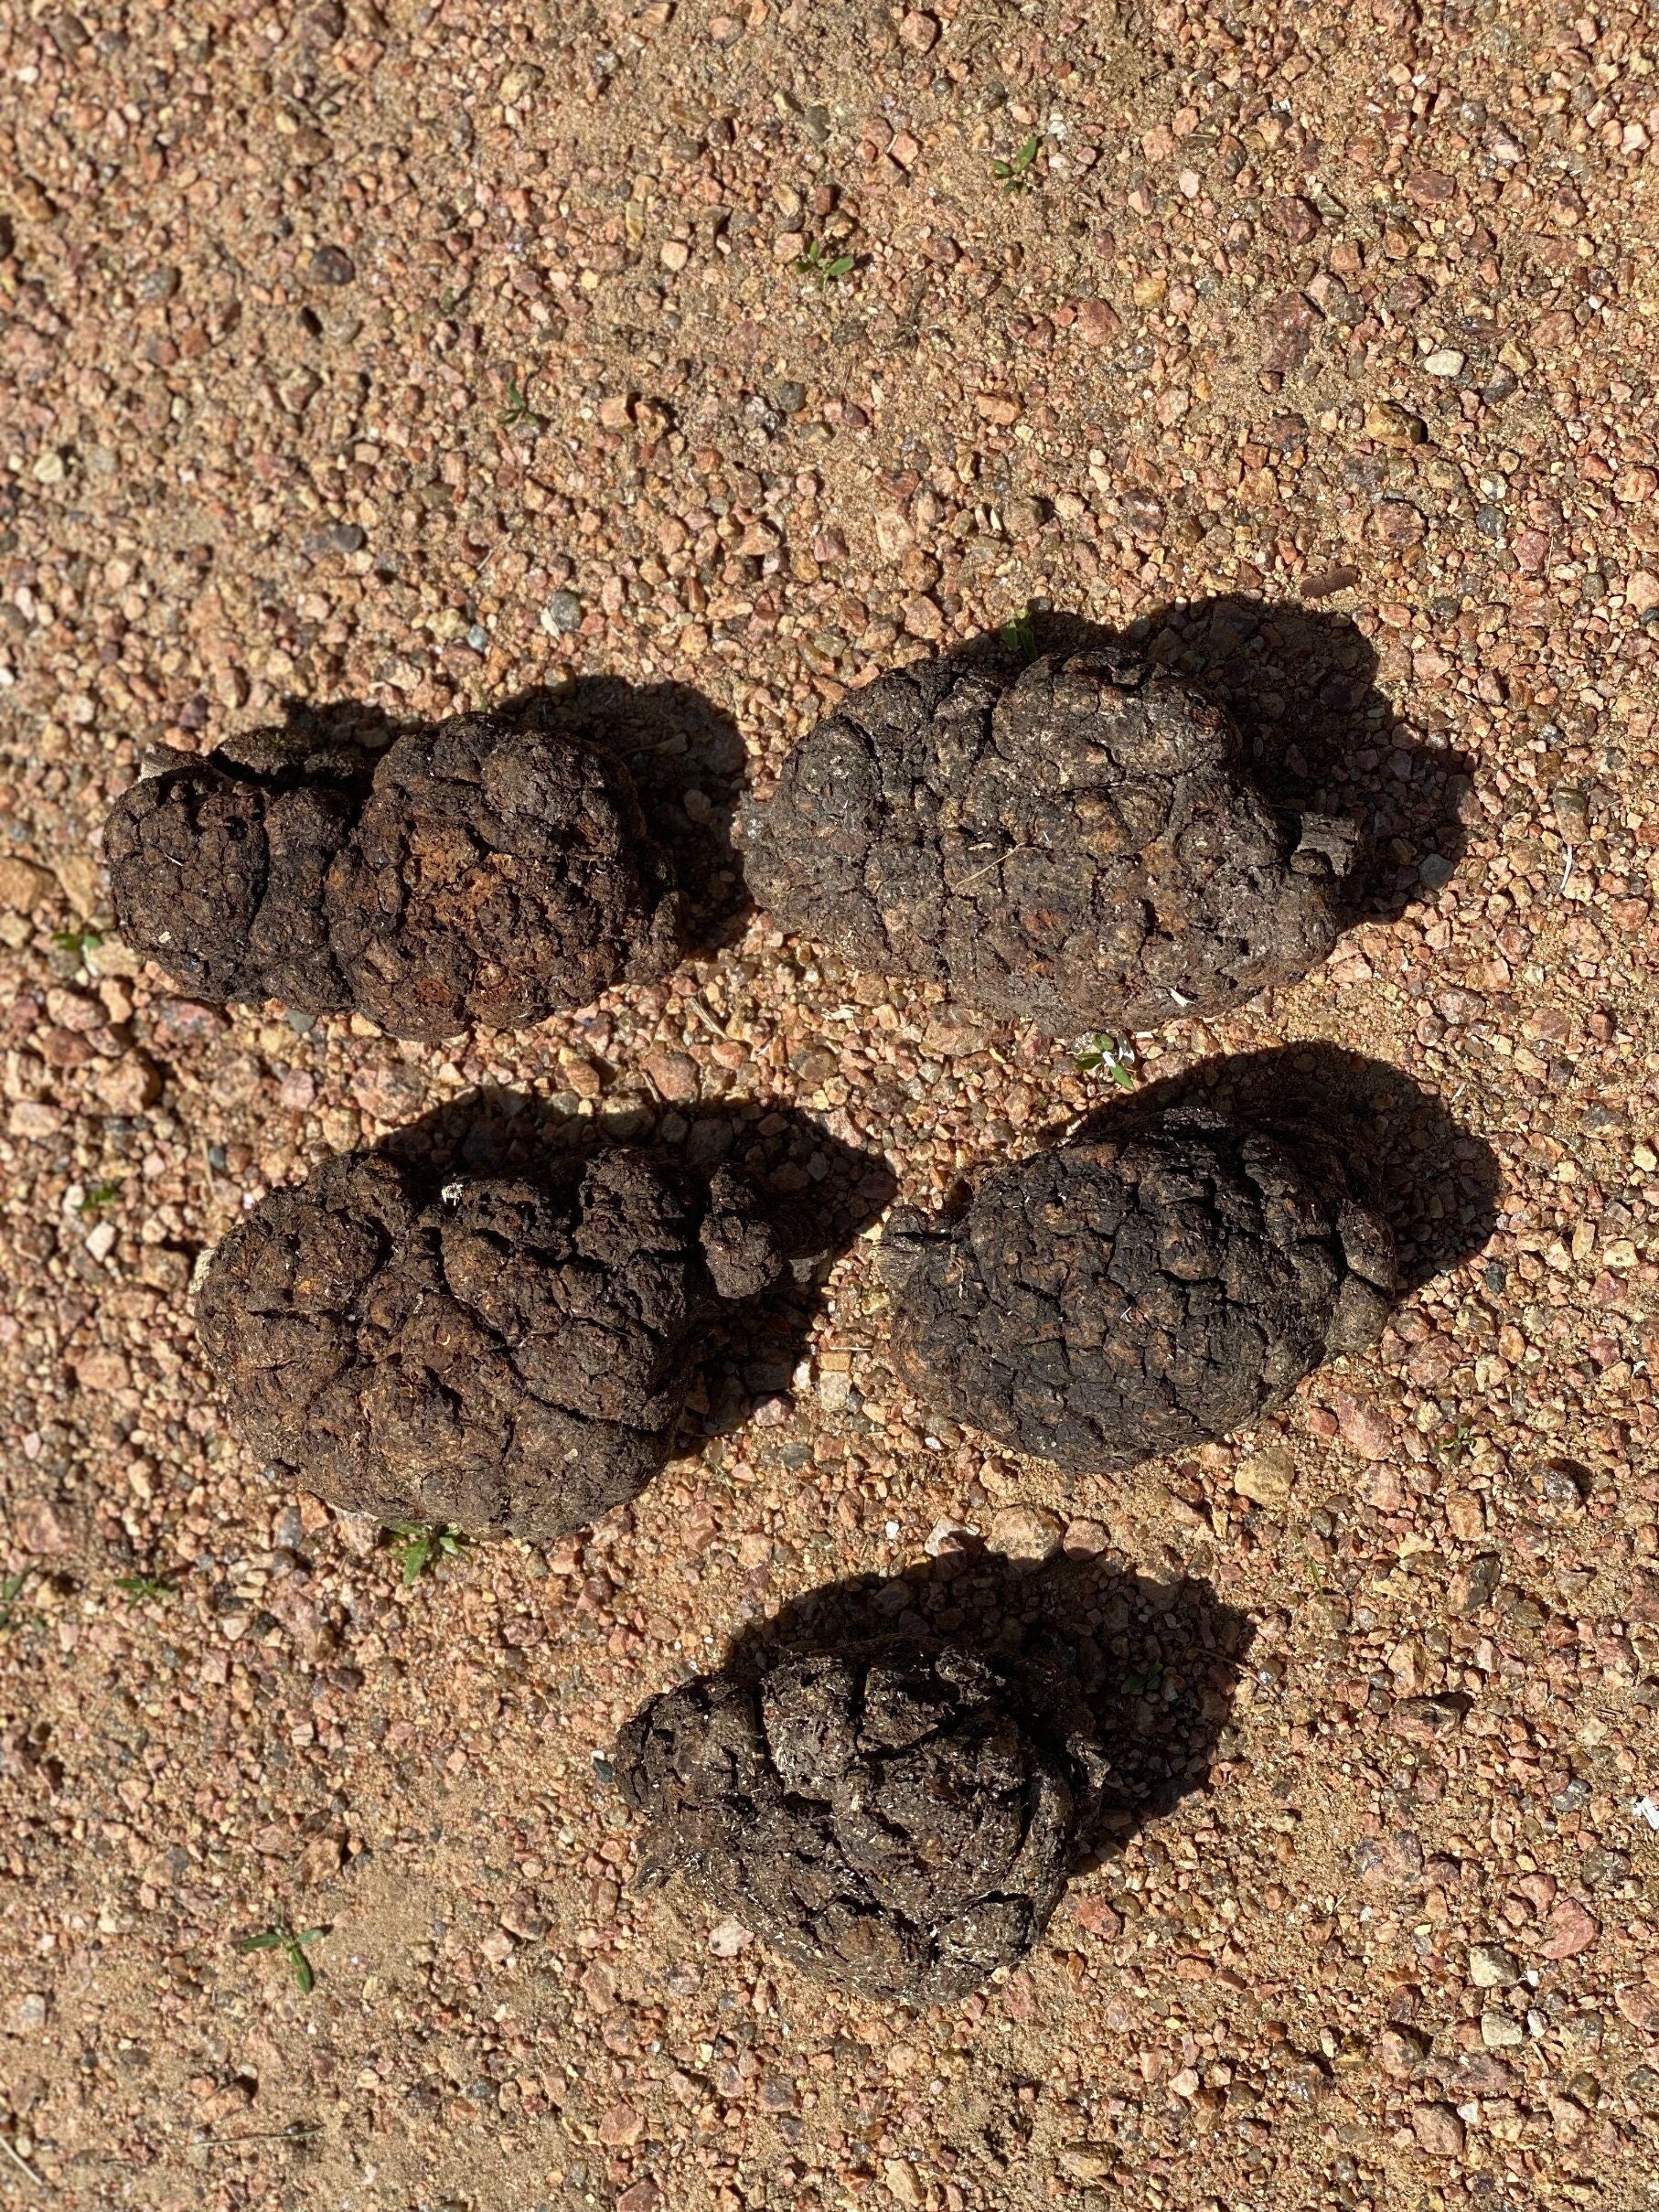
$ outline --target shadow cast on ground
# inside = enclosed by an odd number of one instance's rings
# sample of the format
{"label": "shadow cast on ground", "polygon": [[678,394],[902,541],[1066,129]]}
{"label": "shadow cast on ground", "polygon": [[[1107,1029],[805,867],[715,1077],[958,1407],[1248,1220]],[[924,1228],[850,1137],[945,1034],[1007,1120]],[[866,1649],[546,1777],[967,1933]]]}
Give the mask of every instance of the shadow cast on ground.
{"label": "shadow cast on ground", "polygon": [[1220,1601],[1207,1582],[1187,1577],[1161,1582],[1103,1557],[1060,1557],[1044,1565],[1018,1564],[987,1551],[968,1549],[917,1563],[897,1576],[862,1576],[819,1587],[735,1636],[726,1663],[741,1672],[765,1672],[786,1658],[880,1637],[951,1638],[1010,1662],[1027,1662],[1055,1670],[1075,1683],[1093,1718],[1110,1767],[1097,1831],[1080,1839],[1079,1867],[1110,1855],[1147,1821],[1169,1814],[1185,1796],[1204,1787],[1222,1743],[1241,1666],[1254,1635],[1247,1614]]}
{"label": "shadow cast on ground", "polygon": [[698,1107],[661,1116],[650,1136],[624,1139],[531,1094],[490,1085],[466,1094],[390,1134],[378,1147],[433,1190],[456,1172],[535,1177],[556,1159],[588,1156],[626,1140],[674,1165],[693,1192],[723,1165],[743,1170],[753,1182],[791,1266],[778,1287],[728,1311],[706,1329],[702,1363],[706,1406],[685,1415],[685,1438],[732,1432],[749,1417],[757,1400],[787,1395],[810,1337],[824,1282],[835,1259],[892,1202],[897,1184],[884,1159],[841,1142],[808,1114],[765,1101]]}
{"label": "shadow cast on ground", "polygon": [[1397,919],[1410,903],[1449,879],[1466,850],[1461,813],[1472,782],[1473,758],[1444,739],[1399,720],[1375,683],[1378,661],[1375,647],[1349,616],[1287,602],[1271,604],[1243,593],[1170,604],[1132,625],[1127,635],[1154,659],[1188,678],[1229,711],[1243,733],[1250,764],[1271,800],[1296,809],[1345,816],[1359,823],[1364,843],[1354,888],[1354,918]]}

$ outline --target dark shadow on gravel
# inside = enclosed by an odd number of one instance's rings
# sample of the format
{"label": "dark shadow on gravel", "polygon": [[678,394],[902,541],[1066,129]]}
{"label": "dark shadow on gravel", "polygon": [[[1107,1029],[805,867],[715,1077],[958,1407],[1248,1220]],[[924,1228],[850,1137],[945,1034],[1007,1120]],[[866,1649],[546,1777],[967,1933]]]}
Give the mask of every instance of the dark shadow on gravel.
{"label": "dark shadow on gravel", "polygon": [[399,721],[380,709],[367,702],[347,700],[318,703],[290,695],[282,700],[283,727],[288,735],[308,746],[355,745],[372,755],[383,751],[408,730],[426,726],[418,721]]}
{"label": "dark shadow on gravel", "polygon": [[734,1637],[725,1664],[764,1673],[786,1657],[891,1635],[951,1637],[1007,1661],[1037,1662],[1071,1678],[1090,1710],[1110,1766],[1097,1832],[1083,1838],[1074,1871],[1112,1854],[1147,1821],[1164,1816],[1206,1781],[1229,1719],[1236,1682],[1254,1634],[1247,1614],[1219,1600],[1208,1583],[1190,1577],[1160,1582],[1100,1558],[1062,1558],[1039,1566],[1016,1565],[995,1554],[971,1550],[916,1563],[899,1576],[863,1576],[819,1587]]}
{"label": "dark shadow on gravel", "polygon": [[[736,935],[750,906],[731,832],[744,780],[745,754],[743,738],[731,716],[690,686],[676,681],[637,686],[613,676],[583,676],[561,687],[536,687],[489,706],[487,711],[512,726],[581,739],[626,764],[632,774],[651,834],[671,851],[687,904],[690,949],[712,949]],[[286,729],[313,744],[350,743],[376,753],[410,731],[432,726],[418,719],[399,722],[374,706],[348,700],[320,705],[291,698],[282,707]]]}
{"label": "dark shadow on gravel", "polygon": [[1350,617],[1288,602],[1273,604],[1240,593],[1211,599],[1174,604],[1146,619],[1146,648],[1153,658],[1188,676],[1230,710],[1243,732],[1258,778],[1271,798],[1296,808],[1345,815],[1360,823],[1365,841],[1354,889],[1356,918],[1393,919],[1450,878],[1467,848],[1461,813],[1472,784],[1474,758],[1444,738],[1400,721],[1375,684],[1378,656]]}
{"label": "dark shadow on gravel", "polygon": [[669,1108],[638,1132],[608,1130],[593,1117],[573,1116],[530,1094],[493,1086],[466,1094],[393,1132],[377,1147],[435,1189],[455,1173],[534,1176],[554,1158],[585,1157],[626,1142],[675,1165],[693,1191],[724,1164],[743,1170],[755,1185],[789,1261],[789,1273],[778,1287],[709,1323],[701,1364],[707,1409],[687,1412],[685,1435],[728,1434],[749,1417],[756,1401],[786,1394],[805,1351],[831,1264],[893,1201],[897,1182],[883,1159],[840,1141],[808,1115],[767,1102]]}
{"label": "dark shadow on gravel", "polygon": [[[1344,614],[1236,593],[1169,604],[1117,632],[1058,612],[1033,617],[1034,642],[1042,651],[1089,644],[1127,646],[1185,679],[1228,711],[1242,732],[1249,765],[1268,800],[1286,810],[1345,816],[1361,827],[1361,853],[1351,888],[1352,919],[1396,919],[1426,892],[1422,863],[1443,883],[1461,859],[1467,842],[1460,816],[1474,774],[1472,756],[1398,720],[1376,685],[1377,654],[1355,623]],[[1007,657],[1009,648],[999,635],[984,643],[989,657]]]}
{"label": "dark shadow on gravel", "polygon": [[1496,1229],[1502,1179],[1498,1157],[1485,1141],[1461,1126],[1442,1103],[1398,1068],[1326,1042],[1300,1042],[1261,1052],[1215,1056],[1175,1076],[1155,1081],[1088,1117],[1076,1136],[1109,1136],[1115,1117],[1193,1101],[1206,1104],[1294,1142],[1300,1129],[1338,1151],[1356,1197],[1370,1203],[1386,1220],[1395,1238],[1400,1294],[1406,1295],[1480,1254]]}

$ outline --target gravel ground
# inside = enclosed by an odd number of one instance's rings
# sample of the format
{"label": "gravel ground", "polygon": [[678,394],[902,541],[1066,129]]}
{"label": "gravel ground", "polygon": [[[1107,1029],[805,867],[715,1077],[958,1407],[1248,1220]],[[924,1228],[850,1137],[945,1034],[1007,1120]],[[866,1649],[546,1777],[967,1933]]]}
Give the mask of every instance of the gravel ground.
{"label": "gravel ground", "polygon": [[[0,2205],[736,2212],[740,2209],[1648,2207],[1659,2084],[1659,1046],[1653,981],[1659,551],[1654,406],[1659,58],[1650,11],[1488,0],[1163,6],[584,6],[9,5],[0,8],[0,999],[5,1016],[0,1708]],[[1260,774],[1369,828],[1370,905],[1321,972],[1226,1021],[1137,1039],[1134,1080],[1308,1091],[1375,1157],[1409,1287],[1377,1353],[1333,1362],[1260,1430],[1114,1480],[1074,1480],[923,1416],[893,1376],[871,1241],[853,1223],[808,1314],[712,1352],[678,1458],[633,1508],[553,1548],[472,1547],[404,1585],[393,1542],[260,1480],[192,1339],[191,1265],[261,1193],[413,1121],[463,1131],[478,1089],[534,1096],[532,1127],[751,1159],[782,1192],[937,1207],[965,1170],[1032,1149],[1117,1095],[1102,1053],[850,973],[741,911],[725,825],[825,707],[895,661],[999,631],[1017,657],[1053,609],[1129,635],[1240,710]],[[98,827],[150,742],[195,748],[284,719],[373,740],[444,711],[510,703],[623,748],[681,853],[708,949],[671,977],[521,1035],[396,1044],[362,1019],[194,1005],[109,932]],[[828,1582],[857,1585],[882,1619],[1070,1639],[1109,1685],[1120,1829],[1026,1963],[969,2001],[914,2016],[817,1986],[678,1890],[632,1892],[636,1839],[605,1755],[633,1709]],[[314,1935],[309,1993],[281,1949],[236,1949],[279,1921]]]}

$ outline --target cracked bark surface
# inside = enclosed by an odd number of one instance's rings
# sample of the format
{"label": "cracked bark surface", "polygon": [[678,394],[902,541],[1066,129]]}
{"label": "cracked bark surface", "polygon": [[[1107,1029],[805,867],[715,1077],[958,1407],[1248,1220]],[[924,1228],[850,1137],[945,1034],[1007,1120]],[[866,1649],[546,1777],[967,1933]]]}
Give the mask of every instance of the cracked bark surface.
{"label": "cracked bark surface", "polygon": [[1279,1138],[1194,1106],[1146,1114],[1129,1104],[1106,1118],[1106,1134],[1062,1144],[985,1177],[959,1218],[930,1222],[909,1211],[890,1217],[882,1249],[882,1271],[894,1295],[893,1356],[924,1403],[1018,1449],[1079,1472],[1113,1471],[1230,1433],[1271,1409],[1330,1354],[1366,1348],[1381,1333],[1394,1286],[1392,1237],[1381,1221],[1348,1193],[1336,1158],[1314,1138]]}
{"label": "cracked bark surface", "polygon": [[230,1233],[215,1253],[197,1302],[199,1334],[243,1436],[277,1470],[348,1511],[452,1523],[470,1532],[551,1541],[637,1493],[661,1466],[696,1366],[699,1328],[722,1298],[753,1296],[780,1277],[785,1262],[744,1180],[727,1168],[712,1178],[704,1206],[692,1202],[643,1154],[624,1149],[554,1169],[545,1180],[461,1177],[427,1199],[401,1167],[380,1154],[330,1159],[303,1188],[272,1193]]}
{"label": "cracked bark surface", "polygon": [[123,935],[205,999],[256,1001],[272,997],[312,1013],[355,1008],[394,1034],[433,1041],[477,1023],[502,1030],[527,1026],[558,1010],[587,1004],[613,984],[660,976],[679,958],[682,910],[669,859],[649,838],[626,767],[586,743],[476,715],[407,732],[375,763],[347,752],[300,753],[277,731],[203,759],[170,752],[114,806],[104,831],[113,901]]}
{"label": "cracked bark surface", "polygon": [[1044,1669],[1004,1667],[958,1644],[895,1638],[788,1658],[763,1675],[726,1670],[656,1697],[623,1729],[614,1762],[625,1798],[646,1819],[648,1879],[680,1872],[715,1909],[734,1914],[808,1972],[875,1996],[930,2004],[965,1994],[1025,1952],[1041,1934],[1095,1812],[1107,1768],[1076,1687]]}
{"label": "cracked bark surface", "polygon": [[947,659],[892,672],[849,697],[790,755],[773,796],[744,808],[745,872],[753,893],[784,928],[830,946],[858,968],[947,985],[954,998],[995,1016],[1037,1021],[1056,1034],[1160,1026],[1183,1010],[1212,1015],[1308,971],[1326,955],[1341,926],[1341,882],[1354,857],[1352,826],[1318,817],[1281,820],[1246,777],[1236,733],[1222,711],[1172,678],[1120,650],[1098,648],[1036,660],[1011,682],[989,669]]}

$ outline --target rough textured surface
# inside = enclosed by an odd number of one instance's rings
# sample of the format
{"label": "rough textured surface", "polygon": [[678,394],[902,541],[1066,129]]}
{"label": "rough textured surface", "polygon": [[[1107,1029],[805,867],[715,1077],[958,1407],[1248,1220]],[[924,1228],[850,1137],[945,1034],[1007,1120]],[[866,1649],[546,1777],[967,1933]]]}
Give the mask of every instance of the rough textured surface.
{"label": "rough textured surface", "polygon": [[459,1177],[424,1204],[393,1160],[361,1155],[331,1161],[300,1190],[273,1193],[223,1241],[197,1301],[201,1338],[244,1437],[288,1483],[300,1482],[348,1512],[451,1523],[469,1533],[557,1539],[637,1493],[661,1465],[697,1362],[696,1328],[717,1298],[749,1296],[776,1281],[784,1263],[736,1173],[718,1170],[702,1223],[644,1156],[624,1149],[565,1167],[552,1182]]}
{"label": "rough textured surface", "polygon": [[1381,1221],[1343,1194],[1328,1161],[1311,1176],[1283,1142],[1199,1107],[1179,1107],[1151,1115],[1129,1106],[1103,1117],[1098,1138],[1065,1142],[984,1178],[958,1219],[933,1224],[910,1212],[891,1218],[883,1243],[883,1273],[895,1292],[894,1359],[925,1403],[1021,1449],[1079,1471],[1111,1471],[1229,1434],[1270,1410],[1330,1354],[1365,1351],[1382,1334],[1394,1280],[1392,1242]]}
{"label": "rough textured surface", "polygon": [[498,1030],[527,1026],[560,1009],[587,1005],[613,984],[660,975],[679,955],[680,906],[669,861],[648,836],[627,770],[607,755],[570,739],[472,714],[404,734],[370,771],[364,756],[303,753],[278,732],[202,762],[174,752],[115,803],[104,832],[113,906],[128,938],[203,997],[219,1001],[277,999],[308,1013],[354,1007],[396,1035],[439,1039],[476,1023]]}
{"label": "rough textured surface", "polygon": [[1241,773],[1239,739],[1222,711],[1177,680],[1128,653],[1103,648],[1037,659],[1007,685],[990,667],[947,660],[891,672],[847,698],[791,755],[776,793],[745,815],[748,882],[782,926],[826,944],[859,968],[947,985],[952,997],[993,1015],[1032,1020],[1060,1034],[1157,1027],[1180,1011],[1220,1013],[1268,985],[1299,978],[1328,953],[1340,925],[1339,876],[1353,858],[1350,825],[1279,818]]}
{"label": "rough textured surface", "polygon": [[1084,1707],[1055,1678],[1034,1684],[958,1646],[895,1640],[787,1659],[762,1677],[729,1672],[704,1677],[651,1701],[621,1734],[615,1760],[624,1796],[648,1819],[647,1859],[659,1874],[680,1868],[717,1909],[733,1913],[808,1972],[872,1995],[929,2004],[963,1995],[1024,1955],[1048,1920],[1098,1794],[1104,1767]]}
{"label": "rough textured surface", "polygon": [[448,1036],[474,1021],[497,1030],[527,1026],[556,1010],[588,1004],[613,984],[653,978],[673,965],[679,950],[679,908],[666,859],[649,842],[626,769],[597,751],[551,735],[503,730],[487,716],[468,716],[399,740],[380,763],[355,838],[330,871],[326,893],[331,938],[356,1005],[396,1035]]}
{"label": "rough textured surface", "polygon": [[130,943],[151,954],[187,988],[212,1001],[256,1001],[271,996],[314,1013],[343,1009],[350,999],[330,945],[324,894],[329,868],[349,839],[370,770],[365,756],[338,749],[305,751],[272,730],[218,751],[207,761],[166,747],[153,752],[148,773],[118,799],[105,825],[104,848],[115,914]]}

